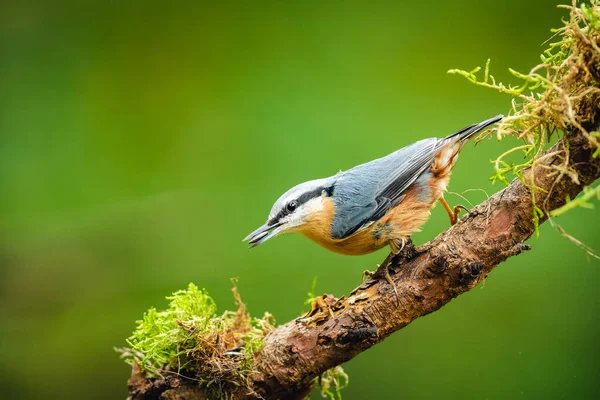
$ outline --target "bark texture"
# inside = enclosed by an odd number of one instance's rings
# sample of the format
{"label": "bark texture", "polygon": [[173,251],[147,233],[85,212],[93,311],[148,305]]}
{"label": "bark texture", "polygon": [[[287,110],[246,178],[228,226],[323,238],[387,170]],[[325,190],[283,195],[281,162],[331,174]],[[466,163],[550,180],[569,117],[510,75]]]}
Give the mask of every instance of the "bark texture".
{"label": "bark texture", "polygon": [[[318,304],[308,315],[280,326],[266,337],[266,344],[255,357],[257,370],[253,378],[254,391],[266,399],[301,399],[310,391],[313,379],[332,367],[342,364],[418,318],[437,310],[457,296],[473,288],[486,277],[491,270],[508,258],[530,248],[524,243],[536,231],[532,217],[534,204],[529,187],[516,180],[476,207],[456,224],[431,241],[416,248],[410,245],[394,259],[391,274],[400,295],[399,303],[390,285],[384,280],[368,280],[351,292],[350,296],[338,299],[327,295],[320,298]],[[566,198],[573,198],[587,186],[600,177],[600,157],[594,160],[586,138],[573,131],[547,151],[540,164],[525,173],[525,182],[529,182],[533,172],[536,186],[542,189],[536,192],[535,204],[547,213],[565,204]],[[130,383],[131,399],[205,399],[204,394],[195,384],[178,380],[147,382],[134,370]],[[564,164],[567,144],[569,163],[578,173],[578,181],[559,174],[551,166]],[[599,129],[600,117],[586,127],[590,131]],[[248,394],[242,391],[230,394],[235,398],[247,398]],[[540,224],[547,219],[547,215],[540,218]]]}

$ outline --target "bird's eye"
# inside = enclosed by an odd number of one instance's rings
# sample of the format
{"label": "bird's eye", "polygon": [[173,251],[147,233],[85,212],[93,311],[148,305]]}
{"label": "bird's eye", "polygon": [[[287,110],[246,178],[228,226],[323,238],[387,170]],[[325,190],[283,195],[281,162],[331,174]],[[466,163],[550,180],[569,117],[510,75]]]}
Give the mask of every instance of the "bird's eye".
{"label": "bird's eye", "polygon": [[287,209],[287,211],[292,212],[297,208],[297,201],[293,200],[289,202],[286,207]]}

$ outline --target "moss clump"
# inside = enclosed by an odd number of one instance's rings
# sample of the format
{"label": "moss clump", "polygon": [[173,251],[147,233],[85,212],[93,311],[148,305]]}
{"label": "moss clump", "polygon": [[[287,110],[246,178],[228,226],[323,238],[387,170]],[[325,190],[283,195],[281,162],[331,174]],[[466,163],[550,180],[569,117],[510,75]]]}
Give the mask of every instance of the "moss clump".
{"label": "moss clump", "polygon": [[[165,310],[149,309],[137,323],[137,327],[127,341],[129,347],[115,349],[127,363],[138,366],[147,378],[164,378],[172,374],[198,383],[210,399],[228,398],[231,393],[241,391],[250,398],[262,398],[252,390],[253,357],[264,345],[264,337],[274,329],[274,317],[267,312],[262,318],[251,318],[248,314],[235,285],[232,290],[238,308],[236,312],[228,311],[218,316],[216,304],[206,291],[190,283],[187,289],[178,291],[166,298],[171,302]],[[313,382],[321,387],[321,395],[332,400],[341,399],[340,391],[347,386],[348,378],[340,365],[327,371]],[[313,293],[316,285],[316,277],[313,283]]]}
{"label": "moss clump", "polygon": [[137,363],[148,377],[174,374],[195,380],[210,393],[210,398],[224,398],[229,391],[245,388],[251,393],[249,379],[252,369],[253,355],[264,345],[263,337],[273,329],[273,317],[267,313],[262,319],[251,318],[234,285],[233,292],[238,308],[236,312],[227,311],[221,315],[217,314],[216,304],[206,291],[190,283],[187,289],[176,292],[167,298],[170,302],[166,310],[160,311],[152,308],[146,312],[133,333],[127,340],[129,348],[119,349],[125,361],[131,364]]}
{"label": "moss clump", "polygon": [[[508,183],[507,175],[512,174],[531,189],[534,212],[532,218],[538,235],[539,218],[545,215],[552,217],[548,210],[537,206],[536,195],[541,189],[535,186],[533,172],[525,179],[524,170],[536,166],[546,157],[558,157],[563,163],[548,167],[558,180],[564,176],[578,183],[577,172],[569,165],[568,148],[553,154],[542,155],[554,137],[570,133],[582,134],[588,141],[594,157],[600,156],[600,132],[590,131],[585,127],[593,126],[600,102],[600,0],[592,0],[589,4],[573,1],[572,6],[558,6],[570,10],[570,17],[561,28],[553,30],[554,34],[548,41],[547,48],[540,57],[542,62],[526,74],[508,69],[520,81],[518,85],[505,85],[497,81],[490,73],[490,60],[486,64],[482,75],[480,66],[471,71],[452,69],[449,73],[462,75],[476,85],[494,89],[512,96],[512,108],[508,116],[495,129],[498,140],[506,136],[512,136],[522,140],[523,144],[503,153],[494,162],[494,174],[490,180]],[[487,130],[477,140],[488,137],[494,130]],[[514,155],[524,156],[524,161],[516,162]],[[579,201],[574,206],[587,203]],[[551,223],[560,229],[550,218]]]}

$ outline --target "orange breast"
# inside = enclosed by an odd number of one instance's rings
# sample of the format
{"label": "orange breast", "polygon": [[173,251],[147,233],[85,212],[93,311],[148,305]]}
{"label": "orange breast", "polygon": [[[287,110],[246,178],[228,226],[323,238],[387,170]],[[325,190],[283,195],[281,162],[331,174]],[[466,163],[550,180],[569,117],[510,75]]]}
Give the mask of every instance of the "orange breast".
{"label": "orange breast", "polygon": [[363,229],[344,239],[333,239],[331,236],[331,226],[335,213],[335,208],[333,200],[327,197],[323,197],[324,208],[321,212],[314,213],[306,223],[296,229],[296,232],[300,233],[329,250],[339,253],[349,255],[360,255],[369,253],[377,250],[387,245],[389,241],[385,236],[374,234],[374,230],[375,224]]}
{"label": "orange breast", "polygon": [[323,211],[314,215],[312,219],[296,230],[298,232],[324,247],[335,252],[348,255],[363,255],[383,248],[393,239],[407,238],[412,233],[416,231],[427,219],[430,213],[431,203],[427,202],[417,201],[415,188],[411,187],[406,193],[405,199],[397,206],[391,209],[379,220],[365,227],[348,237],[341,239],[331,239],[331,224],[334,214],[334,203],[330,198],[323,198],[325,206]]}
{"label": "orange breast", "polygon": [[362,229],[346,238],[340,239],[333,239],[329,236],[315,236],[308,232],[302,233],[306,236],[328,249],[335,252],[347,255],[361,255],[373,252],[386,246],[389,242],[389,235],[384,235],[381,229],[375,228],[375,224]]}

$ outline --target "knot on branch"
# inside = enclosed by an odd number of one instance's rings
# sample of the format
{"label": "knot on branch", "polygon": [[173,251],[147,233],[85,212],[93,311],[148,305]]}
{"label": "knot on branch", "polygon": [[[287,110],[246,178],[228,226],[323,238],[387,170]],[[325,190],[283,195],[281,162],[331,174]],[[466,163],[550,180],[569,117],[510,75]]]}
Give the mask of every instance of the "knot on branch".
{"label": "knot on branch", "polygon": [[477,282],[479,276],[483,268],[483,264],[479,262],[476,262],[471,264],[465,265],[461,270],[459,274],[459,283],[463,285],[472,283],[473,282]]}
{"label": "knot on branch", "polygon": [[336,343],[342,345],[363,343],[364,342],[369,342],[376,343],[379,336],[377,327],[358,327],[356,328],[351,328],[346,331],[337,339]]}

